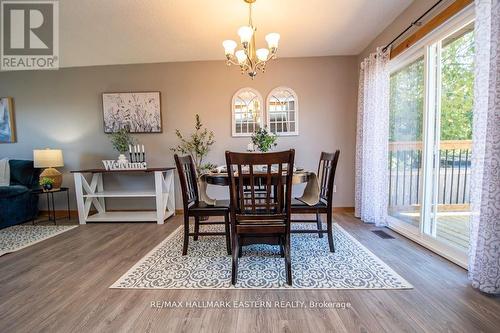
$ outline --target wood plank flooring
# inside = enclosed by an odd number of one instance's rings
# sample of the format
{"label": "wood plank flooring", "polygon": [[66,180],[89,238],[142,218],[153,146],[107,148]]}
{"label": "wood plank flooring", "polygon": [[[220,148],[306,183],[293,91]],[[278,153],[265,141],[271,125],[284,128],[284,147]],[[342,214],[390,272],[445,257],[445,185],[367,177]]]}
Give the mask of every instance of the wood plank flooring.
{"label": "wood plank flooring", "polygon": [[[0,332],[284,332],[497,332],[500,325],[500,298],[483,295],[469,286],[465,270],[387,229],[395,239],[384,240],[373,233],[374,227],[360,222],[349,213],[334,214],[337,222],[414,286],[413,290],[179,290],[120,290],[107,288],[150,250],[180,225],[181,215],[169,219],[165,225],[129,223],[111,224],[87,224],[17,252],[0,257]],[[235,309],[191,308],[178,308],[160,309],[151,307],[152,301],[223,301],[269,300],[273,301],[318,301],[349,302],[351,307],[344,309],[239,308]]]}

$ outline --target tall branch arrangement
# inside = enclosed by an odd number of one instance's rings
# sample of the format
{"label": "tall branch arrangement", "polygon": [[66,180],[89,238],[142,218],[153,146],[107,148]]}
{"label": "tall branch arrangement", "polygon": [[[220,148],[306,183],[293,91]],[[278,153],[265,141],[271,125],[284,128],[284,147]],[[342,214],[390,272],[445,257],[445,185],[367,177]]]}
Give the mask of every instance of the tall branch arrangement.
{"label": "tall branch arrangement", "polygon": [[208,154],[212,146],[215,142],[214,137],[214,132],[204,128],[199,115],[196,113],[195,130],[191,135],[187,137],[182,134],[179,129],[176,129],[176,135],[181,142],[175,147],[170,149],[175,153],[179,153],[184,155],[188,154],[192,157],[197,169],[198,173],[202,173],[202,171],[212,168],[213,164],[203,164],[203,160]]}

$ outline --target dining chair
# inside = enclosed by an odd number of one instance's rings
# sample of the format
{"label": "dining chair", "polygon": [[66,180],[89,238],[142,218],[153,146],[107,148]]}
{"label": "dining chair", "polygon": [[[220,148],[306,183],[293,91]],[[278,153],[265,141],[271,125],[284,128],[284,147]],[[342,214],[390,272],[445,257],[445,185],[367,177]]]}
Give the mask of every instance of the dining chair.
{"label": "dining chair", "polygon": [[[292,230],[291,233],[318,233],[319,238],[322,238],[324,233],[327,233],[330,252],[335,252],[333,236],[333,205],[334,183],[336,169],[340,153],[340,150],[336,150],[335,153],[322,152],[320,158],[318,169],[318,178],[320,190],[319,193],[319,201],[316,205],[311,206],[303,202],[296,198],[292,199],[291,210],[292,214],[316,214],[316,219],[312,220],[294,219],[290,222],[313,223],[317,223],[317,230]],[[326,231],[322,229],[322,222],[320,214],[326,214],[327,218],[327,229]]]}
{"label": "dining chair", "polygon": [[280,253],[285,259],[287,283],[292,286],[291,256],[290,245],[290,210],[293,173],[283,170],[293,170],[294,156],[294,150],[280,152],[266,153],[242,153],[226,152],[226,161],[229,179],[232,252],[232,284],[237,283],[238,265],[241,250],[241,246],[255,244],[268,244],[280,246]]}
{"label": "dining chair", "polygon": [[[191,156],[179,156],[175,153],[174,157],[179,176],[181,186],[183,203],[184,217],[184,237],[182,255],[186,255],[189,244],[189,237],[193,235],[193,240],[197,241],[199,236],[217,236],[224,235],[225,237],[227,254],[231,255],[229,208],[229,201],[217,200],[215,205],[211,205],[199,200],[199,194],[198,190],[196,169]],[[220,225],[224,224],[225,228],[225,232],[206,232],[200,231],[200,225]],[[210,216],[223,216],[224,222],[201,221],[200,217],[207,217]],[[189,231],[189,223],[190,217],[194,217],[195,224],[193,233]]]}

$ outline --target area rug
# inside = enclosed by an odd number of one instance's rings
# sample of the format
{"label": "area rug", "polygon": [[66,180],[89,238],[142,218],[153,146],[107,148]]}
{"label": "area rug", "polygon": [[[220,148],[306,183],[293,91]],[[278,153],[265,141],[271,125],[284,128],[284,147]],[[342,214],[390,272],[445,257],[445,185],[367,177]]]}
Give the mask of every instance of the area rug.
{"label": "area rug", "polygon": [[[190,240],[188,254],[182,257],[183,226],[180,227],[145,256],[109,288],[140,289],[311,289],[412,289],[411,285],[365,247],[340,226],[335,223],[334,228],[335,253],[329,252],[327,237],[319,238],[317,234],[292,234],[292,254],[293,287],[286,284],[284,259],[279,256],[279,247],[266,245],[251,245],[243,248],[243,255],[239,260],[238,281],[235,286],[231,286],[231,257],[226,254],[224,237],[202,237],[197,241]],[[306,229],[312,226],[305,224],[294,224],[294,229]],[[222,226],[217,225],[205,228],[215,231]]]}
{"label": "area rug", "polygon": [[17,225],[6,228],[0,230],[0,256],[9,253],[14,252],[32,245],[70,230],[78,226],[43,226],[21,225]]}

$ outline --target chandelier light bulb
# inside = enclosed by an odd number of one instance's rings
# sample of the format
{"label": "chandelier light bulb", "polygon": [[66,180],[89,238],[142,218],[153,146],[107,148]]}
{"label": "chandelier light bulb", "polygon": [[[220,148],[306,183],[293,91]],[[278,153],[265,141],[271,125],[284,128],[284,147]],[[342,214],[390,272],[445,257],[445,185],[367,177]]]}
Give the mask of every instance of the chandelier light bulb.
{"label": "chandelier light bulb", "polygon": [[231,40],[224,40],[222,44],[225,50],[225,54],[228,55],[234,55],[237,44],[235,41]]}
{"label": "chandelier light bulb", "polygon": [[256,51],[257,58],[261,61],[263,62],[268,60],[269,50],[264,48],[261,48]]}
{"label": "chandelier light bulb", "polygon": [[266,35],[265,40],[267,41],[269,49],[277,49],[280,38],[280,34],[276,33],[270,33]]}
{"label": "chandelier light bulb", "polygon": [[264,73],[267,63],[277,58],[278,44],[281,36],[277,33],[270,33],[265,37],[268,47],[257,48],[256,37],[256,29],[252,22],[252,6],[257,0],[242,0],[248,6],[249,12],[248,20],[246,25],[240,27],[237,32],[239,36],[240,40],[225,40],[221,43],[224,48],[226,61],[225,62],[227,66],[233,65],[238,66],[242,73],[245,73],[253,79],[260,72]]}
{"label": "chandelier light bulb", "polygon": [[244,51],[243,50],[239,50],[238,52],[237,50],[235,54],[239,64],[242,65],[245,63],[247,57]]}
{"label": "chandelier light bulb", "polygon": [[242,44],[244,43],[248,43],[250,42],[254,32],[253,28],[249,26],[243,26],[239,28],[238,33],[239,36]]}

